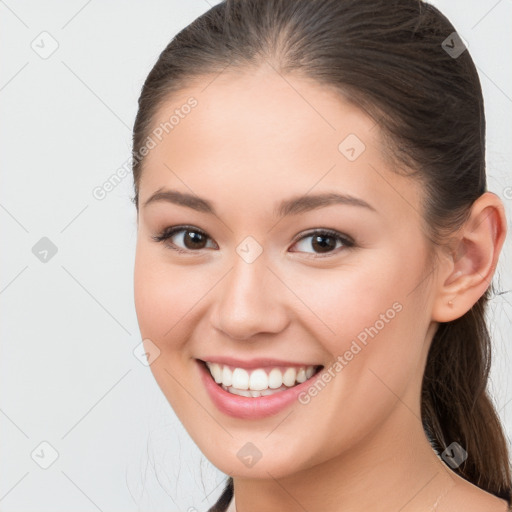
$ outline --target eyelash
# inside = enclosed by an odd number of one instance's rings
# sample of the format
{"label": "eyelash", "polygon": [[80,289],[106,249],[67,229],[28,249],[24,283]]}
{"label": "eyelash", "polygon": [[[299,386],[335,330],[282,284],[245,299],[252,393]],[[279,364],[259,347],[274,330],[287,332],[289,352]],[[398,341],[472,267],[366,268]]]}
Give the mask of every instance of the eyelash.
{"label": "eyelash", "polygon": [[[187,232],[188,231],[199,234],[205,237],[209,240],[212,240],[205,232],[192,226],[175,226],[166,228],[158,235],[150,237],[157,242],[166,242],[166,246],[175,251],[188,254],[200,251],[204,249],[193,250],[180,248],[171,242],[167,242],[170,238],[176,234],[183,231]],[[347,249],[354,247],[355,243],[350,237],[334,230],[330,229],[317,229],[302,233],[301,233],[293,240],[293,245],[306,238],[317,235],[327,235],[330,237],[342,242],[343,246]],[[332,251],[324,254],[314,253],[313,258],[321,258],[331,256],[338,253],[340,248],[338,247]]]}

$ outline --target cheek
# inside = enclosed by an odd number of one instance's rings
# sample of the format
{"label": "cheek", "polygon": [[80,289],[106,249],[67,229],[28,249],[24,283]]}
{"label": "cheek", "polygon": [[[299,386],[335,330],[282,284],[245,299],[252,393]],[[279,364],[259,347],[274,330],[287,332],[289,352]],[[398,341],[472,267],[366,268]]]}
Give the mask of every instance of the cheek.
{"label": "cheek", "polygon": [[167,302],[168,296],[172,289],[169,285],[167,277],[159,270],[160,265],[157,259],[152,256],[151,251],[147,250],[141,243],[137,245],[134,269],[134,299],[136,312],[140,330],[143,338],[159,339],[164,329],[166,316],[165,311],[170,309]]}
{"label": "cheek", "polygon": [[[198,303],[207,290],[206,284],[201,285],[196,272],[188,272],[186,268],[174,266],[168,262],[162,254],[162,250],[158,250],[141,243],[137,247],[134,270],[134,301],[140,330],[143,337],[153,339],[160,345],[168,345],[174,340],[182,339],[187,322],[182,321],[189,315],[193,313],[194,305]],[[180,336],[176,336],[178,332],[182,332]]]}
{"label": "cheek", "polygon": [[294,291],[310,309],[306,316],[319,327],[315,331],[320,339],[323,339],[330,353],[337,354],[349,348],[342,345],[344,340],[349,340],[359,336],[363,342],[366,330],[376,324],[379,331],[396,317],[397,309],[401,309],[406,295],[406,276],[389,265],[385,267],[381,261],[374,264],[367,261],[359,264],[328,271],[311,271],[311,276],[301,268],[301,273],[288,279],[295,284]]}
{"label": "cheek", "polygon": [[188,386],[187,361],[188,357],[186,341],[190,336],[190,322],[184,320],[189,318],[192,303],[198,300],[193,293],[189,293],[186,274],[182,269],[174,271],[174,267],[165,261],[160,250],[155,250],[150,244],[138,243],[136,252],[134,270],[134,299],[137,318],[142,339],[152,341],[144,347],[149,351],[154,350],[154,345],[158,346],[159,354],[150,365],[150,369],[156,381],[172,407],[179,416],[187,407],[187,395],[183,388]]}
{"label": "cheek", "polygon": [[319,329],[315,329],[318,341],[338,364],[335,373],[345,375],[343,388],[353,390],[359,386],[371,386],[377,377],[369,370],[374,370],[375,374],[384,376],[391,387],[403,388],[405,384],[417,371],[423,354],[425,333],[429,323],[428,309],[425,305],[419,288],[412,293],[421,279],[424,262],[418,260],[405,267],[396,256],[380,253],[378,261],[364,261],[350,269],[346,268],[321,278],[311,279],[303,276],[294,282],[303,283],[297,294],[307,298],[307,304],[311,305],[314,316],[308,315]]}

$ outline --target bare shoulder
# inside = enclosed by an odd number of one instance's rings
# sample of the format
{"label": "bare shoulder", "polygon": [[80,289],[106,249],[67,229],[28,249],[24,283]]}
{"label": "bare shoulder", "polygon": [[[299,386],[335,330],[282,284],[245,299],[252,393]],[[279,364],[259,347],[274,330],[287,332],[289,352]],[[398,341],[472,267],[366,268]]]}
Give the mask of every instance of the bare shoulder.
{"label": "bare shoulder", "polygon": [[508,512],[512,510],[504,499],[499,498],[483,490],[469,482],[457,476],[456,485],[442,499],[436,512]]}

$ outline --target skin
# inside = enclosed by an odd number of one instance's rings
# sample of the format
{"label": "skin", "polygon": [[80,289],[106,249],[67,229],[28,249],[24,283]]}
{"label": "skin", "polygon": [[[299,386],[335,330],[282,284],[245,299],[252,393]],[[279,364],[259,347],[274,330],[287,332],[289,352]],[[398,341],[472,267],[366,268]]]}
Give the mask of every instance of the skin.
{"label": "skin", "polygon": [[[379,128],[364,112],[329,90],[304,78],[281,76],[265,66],[251,72],[204,77],[169,99],[155,117],[155,126],[164,121],[192,95],[199,103],[146,157],[139,187],[138,232],[135,267],[135,304],[142,337],[151,340],[161,352],[151,365],[154,377],[182,423],[207,458],[222,471],[234,477],[237,512],[305,510],[407,512],[429,510],[454,511],[504,512],[507,504],[456,476],[433,452],[421,427],[419,398],[427,351],[438,322],[459,318],[480,298],[491,280],[506,232],[504,209],[496,195],[487,192],[476,201],[466,225],[454,235],[451,246],[438,250],[434,261],[421,214],[422,189],[418,183],[394,172],[384,153]],[[220,412],[211,401],[196,369],[195,358],[206,359],[210,356],[267,357],[329,365],[348,350],[355,337],[378,320],[396,302],[402,309],[306,406],[297,402],[272,417],[255,420],[235,419]],[[377,211],[353,205],[332,205],[278,219],[274,212],[275,204],[292,196],[332,191],[362,198]],[[161,187],[195,194],[214,203],[216,216],[164,201],[143,205]],[[209,237],[202,250],[185,245],[182,231],[171,239],[185,254],[151,238],[170,226],[192,225]],[[317,228],[332,229],[355,239],[353,248],[338,243],[329,253],[319,253],[310,236],[296,242],[294,236]],[[367,146],[355,161],[349,161],[337,147],[352,132]],[[256,239],[264,252],[249,264],[235,250],[248,235]],[[247,468],[236,454],[249,441],[263,454],[256,464]]]}

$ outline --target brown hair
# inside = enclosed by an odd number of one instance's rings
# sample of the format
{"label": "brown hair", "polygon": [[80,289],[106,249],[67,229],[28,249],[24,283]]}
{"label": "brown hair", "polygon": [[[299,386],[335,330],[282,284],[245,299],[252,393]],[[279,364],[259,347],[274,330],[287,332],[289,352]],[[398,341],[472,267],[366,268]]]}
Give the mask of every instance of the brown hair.
{"label": "brown hair", "polygon": [[[133,200],[138,210],[138,188],[144,160],[137,155],[149,135],[156,112],[172,93],[184,89],[193,79],[220,73],[228,67],[243,72],[255,68],[267,61],[282,75],[293,73],[334,89],[364,110],[378,122],[393,162],[415,170],[415,176],[424,184],[425,196],[422,213],[428,236],[438,246],[466,220],[473,202],[486,190],[485,157],[485,122],[482,92],[476,68],[466,48],[459,56],[449,52],[458,42],[453,25],[434,7],[419,0],[226,0],[214,6],[177,34],[162,52],[143,85],[133,132],[133,170],[135,194]],[[438,455],[453,441],[467,450],[468,458],[453,471],[483,489],[511,503],[512,484],[507,444],[498,416],[486,391],[490,362],[490,338],[484,315],[491,287],[466,314],[454,321],[440,324],[432,342],[423,379],[421,412],[424,429]],[[210,511],[223,510],[233,493],[233,481],[230,477],[223,495]],[[442,43],[449,40],[449,49]]]}

